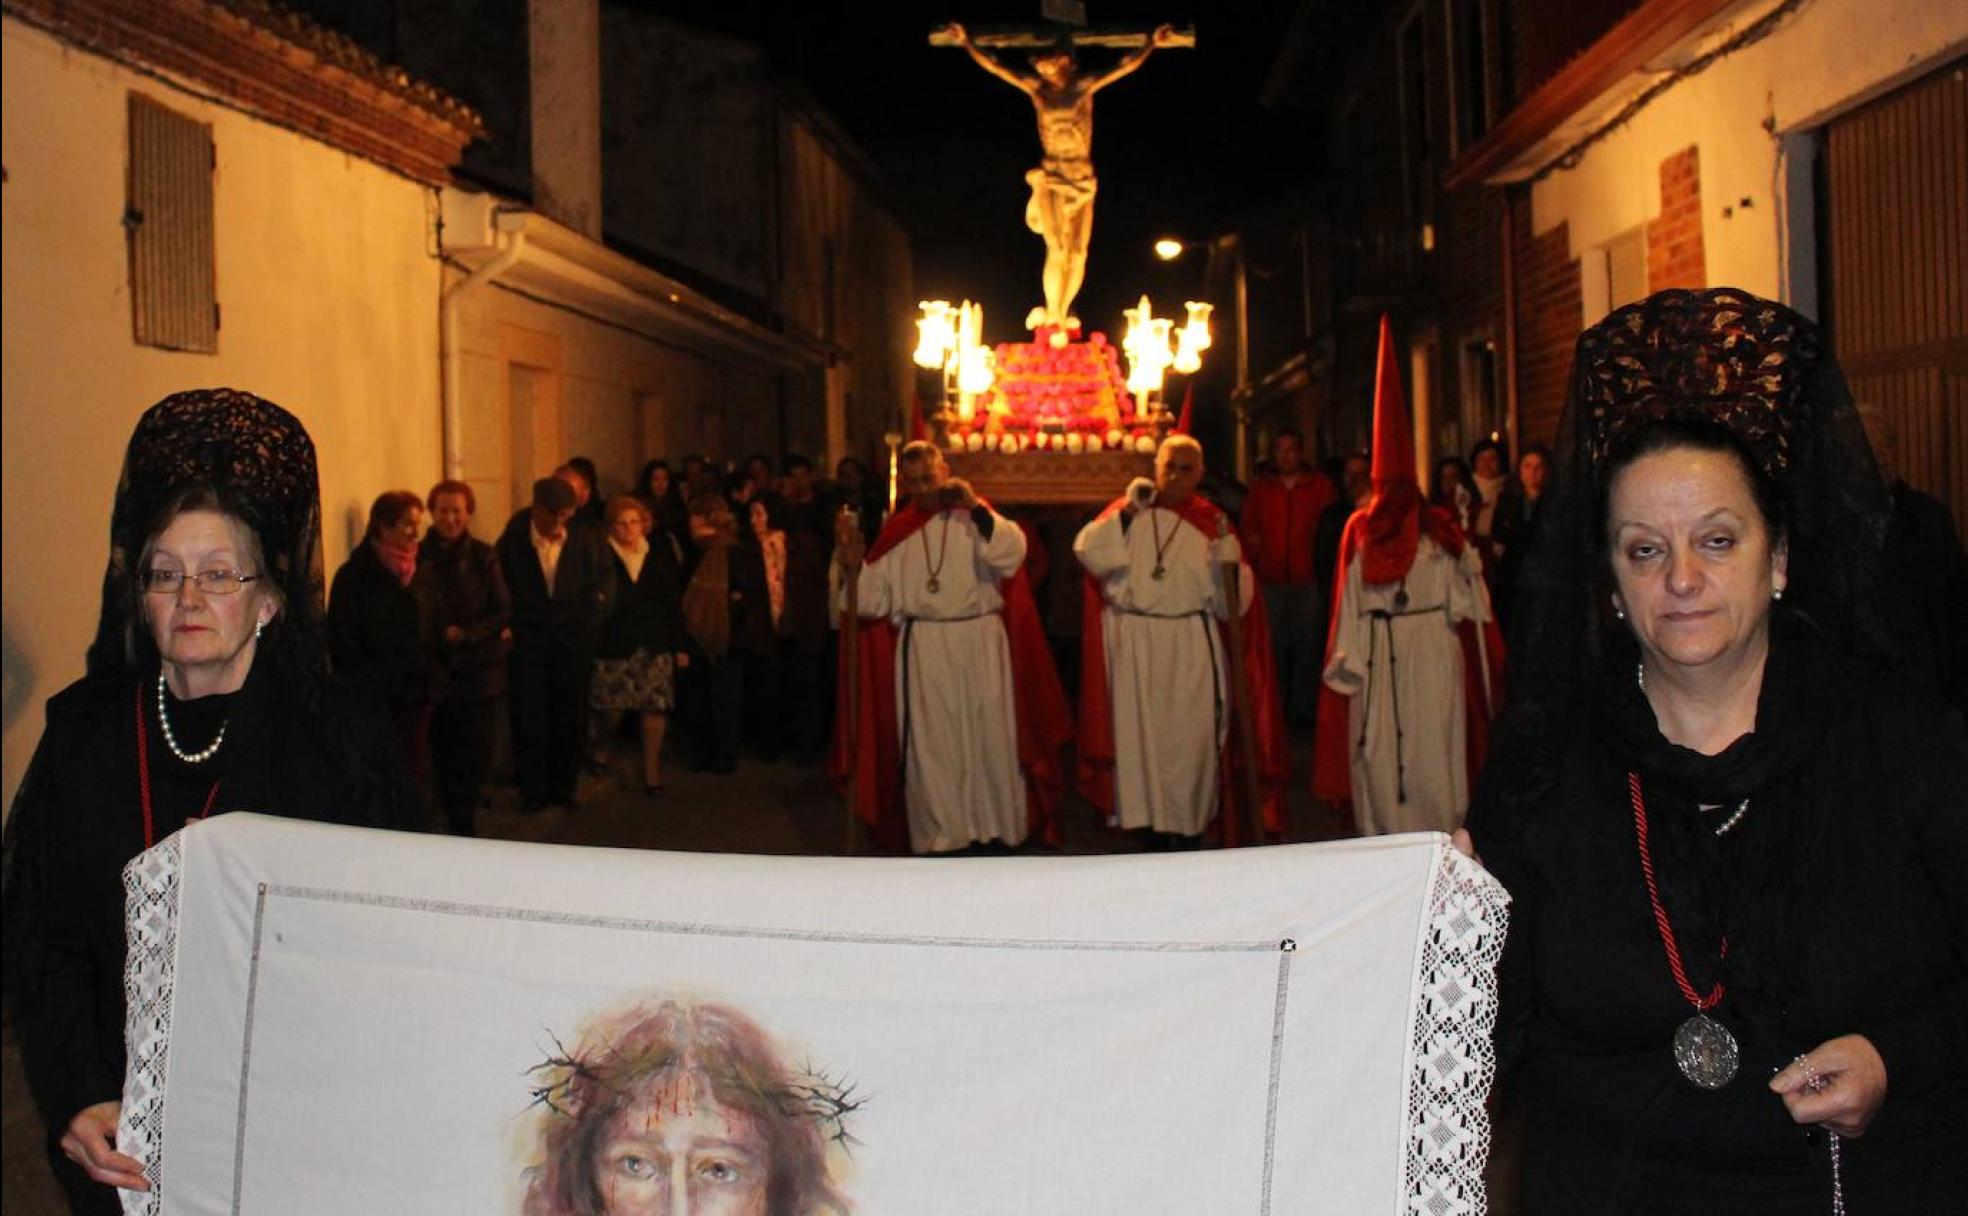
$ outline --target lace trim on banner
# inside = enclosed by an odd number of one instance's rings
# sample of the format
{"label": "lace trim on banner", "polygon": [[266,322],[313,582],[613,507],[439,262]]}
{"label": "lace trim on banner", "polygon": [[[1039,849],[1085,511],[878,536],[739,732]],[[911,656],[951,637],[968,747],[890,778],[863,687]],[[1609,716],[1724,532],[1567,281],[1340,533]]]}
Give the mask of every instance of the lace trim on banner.
{"label": "lace trim on banner", "polygon": [[1497,967],[1503,949],[1509,896],[1484,870],[1443,843],[1435,866],[1419,960],[1414,1024],[1412,1030],[1403,1211],[1412,1216],[1478,1216],[1486,1210],[1484,1172],[1492,1136],[1486,1103],[1496,1064],[1493,1036],[1498,1014]]}
{"label": "lace trim on banner", "polygon": [[118,1149],[142,1162],[151,1191],[119,1191],[126,1214],[153,1216],[161,1210],[163,1173],[161,1157],[178,934],[182,831],[133,859],[125,868],[127,952],[125,974],[127,1070],[118,1131]]}

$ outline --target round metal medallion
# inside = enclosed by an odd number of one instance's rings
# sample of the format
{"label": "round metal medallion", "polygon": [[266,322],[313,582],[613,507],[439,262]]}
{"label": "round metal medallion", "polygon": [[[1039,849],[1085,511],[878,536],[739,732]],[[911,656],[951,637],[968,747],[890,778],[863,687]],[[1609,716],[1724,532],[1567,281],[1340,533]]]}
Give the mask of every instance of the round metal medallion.
{"label": "round metal medallion", "polygon": [[1162,580],[1165,576],[1165,567],[1161,565],[1156,565],[1151,572],[1151,577],[1155,580]]}
{"label": "round metal medallion", "polygon": [[1734,1036],[1726,1026],[1704,1014],[1697,1014],[1678,1027],[1673,1040],[1673,1051],[1677,1065],[1689,1081],[1704,1089],[1715,1090],[1726,1086],[1737,1074],[1739,1062],[1739,1048]]}
{"label": "round metal medallion", "polygon": [[936,577],[932,576],[927,581],[926,588],[929,593],[934,594],[940,590],[940,582]]}

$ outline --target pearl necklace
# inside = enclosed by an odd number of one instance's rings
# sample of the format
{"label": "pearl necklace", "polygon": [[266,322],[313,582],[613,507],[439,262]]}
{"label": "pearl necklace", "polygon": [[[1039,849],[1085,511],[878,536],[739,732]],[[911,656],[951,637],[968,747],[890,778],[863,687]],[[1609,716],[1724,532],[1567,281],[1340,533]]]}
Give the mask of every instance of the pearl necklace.
{"label": "pearl necklace", "polygon": [[[1726,821],[1712,831],[1713,836],[1720,837],[1734,829],[1747,813],[1751,800],[1746,796]],[[1644,695],[1646,689],[1644,660],[1636,664],[1636,683]]]}
{"label": "pearl necklace", "polygon": [[224,741],[229,720],[222,723],[217,735],[207,747],[197,752],[187,752],[178,745],[168,714],[167,687],[164,673],[160,670],[157,682],[156,700],[159,723],[165,743],[173,755],[186,764],[199,764],[210,760],[219,750]]}
{"label": "pearl necklace", "polygon": [[1723,836],[1737,826],[1749,809],[1750,799],[1745,797],[1726,821],[1713,830],[1713,835],[1717,837]]}

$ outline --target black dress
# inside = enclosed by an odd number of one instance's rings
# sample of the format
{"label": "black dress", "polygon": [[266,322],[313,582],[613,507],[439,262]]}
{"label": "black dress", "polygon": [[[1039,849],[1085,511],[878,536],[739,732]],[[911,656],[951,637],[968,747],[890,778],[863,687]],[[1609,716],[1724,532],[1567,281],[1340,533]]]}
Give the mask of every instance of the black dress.
{"label": "black dress", "polygon": [[[679,716],[689,732],[694,765],[699,771],[734,773],[744,722],[744,695],[747,667],[769,659],[774,643],[764,564],[757,549],[738,542],[727,546],[729,644],[726,653],[714,660],[694,641],[689,644],[690,664],[678,682]],[[702,551],[693,548],[681,572],[681,584],[687,589],[702,560]]]}
{"label": "black dress", "polygon": [[1493,606],[1501,627],[1508,629],[1515,604],[1516,590],[1525,558],[1536,540],[1538,513],[1541,499],[1528,498],[1514,480],[1504,491],[1497,505],[1492,522],[1492,539],[1499,552],[1492,573]]}
{"label": "black dress", "polygon": [[[417,580],[427,585],[432,608],[433,702],[429,733],[433,771],[446,823],[452,834],[472,835],[476,809],[492,764],[497,699],[505,687],[506,648],[503,636],[510,620],[510,599],[497,555],[491,546],[467,534],[450,543],[433,530],[422,539]],[[454,641],[446,635],[454,627],[460,632]]]}
{"label": "black dress", "polygon": [[368,686],[389,706],[403,750],[414,771],[422,772],[430,692],[430,630],[433,617],[427,579],[406,585],[378,557],[373,541],[359,544],[333,578],[326,621],[329,659],[338,678]]}
{"label": "black dress", "polygon": [[431,617],[427,591],[414,581],[408,587],[378,558],[372,541],[358,545],[332,580],[327,617],[327,636],[330,660],[338,677],[371,686],[389,705],[399,715],[423,706],[428,700],[428,633]]}
{"label": "black dress", "polygon": [[1947,509],[1938,500],[1901,482],[1892,487],[1893,512],[1885,543],[1884,607],[1891,628],[1914,674],[1934,685],[1943,699],[1968,715],[1968,559]]}
{"label": "black dress", "polygon": [[[1958,1167],[1951,1157],[1968,1129],[1968,734],[1959,718],[1913,684],[1852,667],[1795,628],[1777,631],[1753,734],[1711,759],[1661,741],[1625,654],[1600,681],[1594,713],[1576,715],[1555,788],[1526,832],[1491,838],[1473,821],[1478,852],[1514,895],[1499,1044],[1505,1059],[1521,1057],[1526,1111],[1524,1213],[1827,1213],[1831,1189],[1825,1136],[1796,1125],[1766,1084],[1778,1068],[1835,1036],[1862,1034],[1878,1049],[1889,1075],[1885,1100],[1867,1134],[1841,1143],[1846,1200],[1854,1213],[1962,1211]],[[1692,1010],[1672,981],[1639,866],[1628,771],[1640,771],[1661,891],[1695,990],[1706,993],[1720,971],[1729,991],[1715,1015],[1736,1033],[1744,1058],[1734,1082],[1708,1093],[1681,1077],[1668,1045]],[[1715,812],[1698,812],[1683,779],[1711,760],[1725,768],[1746,757],[1754,793],[1739,827],[1715,837]],[[1783,734],[1755,764],[1758,735]],[[1730,937],[1729,961],[1717,963],[1723,933]]]}
{"label": "black dress", "polygon": [[14,805],[6,858],[4,925],[6,945],[5,984],[32,1093],[46,1123],[51,1161],[78,1211],[118,1211],[112,1190],[88,1180],[56,1147],[69,1119],[88,1106],[121,1099],[124,1071],[124,864],[146,848],[136,736],[140,702],[152,793],[152,841],[161,840],[202,814],[247,809],[305,819],[379,827],[414,827],[422,815],[420,803],[382,712],[366,692],[330,685],[317,716],[299,706],[258,663],[240,692],[169,705],[172,724],[181,746],[201,749],[225,723],[226,740],[210,762],[189,766],[173,757],[158,727],[154,668],[149,678],[93,677],[79,681],[48,701],[45,729]]}

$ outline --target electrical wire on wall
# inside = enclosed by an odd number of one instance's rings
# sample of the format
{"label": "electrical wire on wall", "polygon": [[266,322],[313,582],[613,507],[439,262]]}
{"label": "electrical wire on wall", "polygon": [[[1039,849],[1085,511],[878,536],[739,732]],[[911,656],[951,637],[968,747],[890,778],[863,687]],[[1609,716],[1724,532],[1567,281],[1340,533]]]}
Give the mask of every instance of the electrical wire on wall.
{"label": "electrical wire on wall", "polygon": [[1625,105],[1610,119],[1541,167],[1529,180],[1533,184],[1541,182],[1554,173],[1576,168],[1590,149],[1630,121],[1655,100],[1683,80],[1698,74],[1719,60],[1760,41],[1775,31],[1784,20],[1805,4],[1808,0],[1786,0],[1736,34],[1650,85]]}

